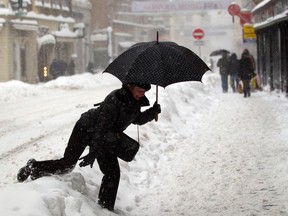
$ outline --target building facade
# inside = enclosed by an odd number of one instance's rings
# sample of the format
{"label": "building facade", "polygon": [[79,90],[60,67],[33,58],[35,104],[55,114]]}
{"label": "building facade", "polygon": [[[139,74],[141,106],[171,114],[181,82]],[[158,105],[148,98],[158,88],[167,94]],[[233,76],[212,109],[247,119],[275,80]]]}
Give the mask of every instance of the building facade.
{"label": "building facade", "polygon": [[[72,2],[67,0],[16,0],[0,0],[0,44],[3,46],[0,54],[1,63],[0,67],[0,81],[17,80],[32,83],[46,81],[67,73],[67,68],[70,61],[78,56],[76,47],[77,41],[83,40],[85,31],[85,23],[77,21],[72,16]],[[53,59],[56,63],[52,69]]]}
{"label": "building facade", "polygon": [[[162,34],[166,34],[167,30],[163,23],[163,17],[163,13],[148,13],[145,11],[135,11],[133,7],[133,0],[105,0],[107,1],[99,0],[92,1],[93,7],[93,11],[97,11],[93,15],[93,19],[92,19],[94,30],[91,36],[91,40],[94,47],[94,59],[95,67],[99,67],[101,68],[105,67],[116,57],[132,45],[138,42],[145,41],[156,40],[156,32],[158,31]],[[165,22],[169,24],[169,15],[166,14],[168,22]]]}
{"label": "building facade", "polygon": [[90,36],[93,30],[92,21],[92,16],[93,12],[92,9],[92,5],[90,1],[77,0],[73,0],[72,3],[72,11],[71,16],[75,21],[77,23],[74,27],[74,29],[83,29],[82,35],[81,37],[77,37],[75,41],[74,42],[74,48],[75,52],[73,56],[74,57],[75,65],[75,73],[80,73],[86,71],[87,71],[87,66],[89,62],[93,61],[93,48],[92,43],[90,39]]}
{"label": "building facade", "polygon": [[287,15],[288,7],[288,0],[264,0],[255,7],[252,12],[253,13],[254,27],[256,32],[257,38],[258,71],[262,81],[264,85],[269,85],[272,90],[280,90],[284,92],[288,93],[288,13]]}
{"label": "building facade", "polygon": [[[230,0],[212,1],[181,1],[141,0],[137,1],[133,0],[116,0],[118,1],[108,0],[104,1],[98,0],[92,1],[93,7],[93,11],[98,11],[94,15],[93,19],[95,28],[90,40],[94,43],[94,61],[96,66],[105,67],[112,60],[133,44],[143,41],[149,41],[156,40],[156,33],[159,32],[159,37],[160,41],[167,40],[176,41],[192,50],[207,60],[209,60],[209,55],[214,49],[225,48],[240,54],[244,48],[249,48],[250,52],[256,55],[256,43],[243,43],[241,26],[237,23],[232,23],[231,16],[227,13],[227,8],[231,2]],[[201,27],[205,32],[205,36],[201,41],[201,52],[198,43],[194,43],[192,32],[197,27]],[[237,0],[241,7],[250,9],[256,4],[248,0],[245,1]],[[232,39],[227,41],[227,37]],[[225,40],[225,44],[223,46],[223,40]]]}

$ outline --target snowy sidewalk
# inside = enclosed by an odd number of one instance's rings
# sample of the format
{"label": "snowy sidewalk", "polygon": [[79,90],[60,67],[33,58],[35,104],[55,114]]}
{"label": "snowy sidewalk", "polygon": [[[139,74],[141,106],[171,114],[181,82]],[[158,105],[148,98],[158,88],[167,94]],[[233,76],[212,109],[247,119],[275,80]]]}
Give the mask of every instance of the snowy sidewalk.
{"label": "snowy sidewalk", "polygon": [[270,216],[275,215],[288,215],[288,144],[287,139],[288,135],[287,124],[288,117],[287,110],[287,101],[275,100],[275,97],[263,92],[252,93],[251,98],[245,98],[238,94],[222,94],[219,89],[218,98],[218,104],[212,112],[201,119],[199,130],[193,132],[197,135],[194,140],[188,138],[175,144],[175,151],[171,152],[174,158],[167,162],[159,161],[158,171],[147,192],[153,194],[140,201],[148,204],[139,208],[148,215],[192,215],[198,216],[217,215],[221,216],[242,215],[265,215]]}
{"label": "snowy sidewalk", "polygon": [[[288,146],[287,142],[288,132],[288,102],[284,95],[272,93],[268,91],[253,93],[251,98],[243,98],[243,95],[230,93],[226,94],[221,93],[219,74],[206,73],[202,82],[187,82],[159,89],[159,99],[162,109],[158,122],[153,121],[140,127],[140,148],[135,159],[129,163],[119,160],[121,168],[121,178],[115,208],[117,213],[124,216],[251,216],[271,216],[288,215]],[[74,124],[81,114],[91,107],[93,103],[101,101],[111,90],[121,85],[102,75],[83,74],[69,77],[63,77],[45,84],[31,85],[15,82],[0,84],[1,125],[0,136],[0,172],[0,215],[23,216],[33,215],[38,216],[101,216],[110,214],[96,204],[101,181],[103,175],[96,164],[92,169],[88,166],[80,168],[78,164],[71,173],[61,176],[44,177],[33,181],[29,180],[24,183],[17,183],[16,174],[20,167],[24,165],[29,158],[34,157],[38,160],[55,159],[61,157]],[[133,138],[137,140],[137,126],[131,126],[125,132]],[[155,98],[155,86],[146,94],[153,105]]]}

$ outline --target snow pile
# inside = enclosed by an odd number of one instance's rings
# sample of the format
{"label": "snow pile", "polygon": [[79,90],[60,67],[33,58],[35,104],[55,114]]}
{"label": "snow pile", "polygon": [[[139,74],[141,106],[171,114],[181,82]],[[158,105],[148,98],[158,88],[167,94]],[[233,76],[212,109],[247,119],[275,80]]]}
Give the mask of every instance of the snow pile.
{"label": "snow pile", "polygon": [[80,75],[80,74],[68,77],[63,76],[49,82],[36,85],[29,85],[29,84],[14,80],[0,83],[0,100],[10,101],[11,100],[16,100],[20,98],[33,96],[38,95],[44,95],[48,93],[46,92],[52,93],[50,92],[55,92],[55,89],[71,90],[84,89],[89,89],[101,86],[107,86],[113,83],[121,83],[118,79],[106,73],[95,75],[89,73],[85,73]]}
{"label": "snow pile", "polygon": [[[253,93],[251,98],[245,100],[241,95],[232,93],[222,94],[220,88],[219,75],[208,72],[203,77],[203,82],[187,82],[171,85],[164,89],[159,87],[159,99],[162,109],[158,122],[153,121],[140,127],[140,149],[134,160],[129,163],[119,160],[121,168],[121,179],[115,207],[116,213],[120,215],[204,215],[288,215],[287,203],[288,181],[287,159],[288,147],[285,140],[288,135],[286,124],[288,119],[286,98],[280,94],[265,92]],[[29,158],[33,157],[38,160],[55,159],[61,157],[72,129],[80,114],[90,108],[91,104],[102,99],[112,90],[121,86],[120,81],[108,74],[93,74],[87,74],[63,77],[44,84],[31,85],[15,81],[0,84],[0,103],[1,111],[0,148],[1,171],[0,184],[0,215],[22,216],[35,215],[48,216],[115,215],[102,209],[96,204],[102,176],[96,161],[92,170],[89,166],[81,168],[77,165],[74,171],[62,176],[44,177],[34,181],[29,180],[24,183],[17,183],[16,174],[20,167],[24,165]],[[131,126],[125,132],[137,141],[137,126]],[[147,95],[152,105],[156,99],[154,85]],[[15,107],[15,101],[19,101],[21,109]],[[243,114],[251,120],[247,121]],[[265,124],[270,127],[261,127]]]}

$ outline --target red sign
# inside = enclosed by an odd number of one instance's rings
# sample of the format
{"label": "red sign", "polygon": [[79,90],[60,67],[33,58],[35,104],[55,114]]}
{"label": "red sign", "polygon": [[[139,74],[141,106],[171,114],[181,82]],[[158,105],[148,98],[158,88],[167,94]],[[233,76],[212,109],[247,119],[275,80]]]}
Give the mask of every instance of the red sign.
{"label": "red sign", "polygon": [[192,34],[195,39],[197,40],[201,40],[204,36],[204,31],[202,29],[198,28],[196,28],[193,32]]}
{"label": "red sign", "polygon": [[240,10],[240,6],[237,4],[233,3],[228,6],[228,11],[230,15],[234,16],[239,14],[241,9]]}
{"label": "red sign", "polygon": [[241,13],[237,15],[240,17],[240,24],[243,25],[247,23],[250,24],[248,23],[252,23],[252,13],[249,11],[241,11]]}

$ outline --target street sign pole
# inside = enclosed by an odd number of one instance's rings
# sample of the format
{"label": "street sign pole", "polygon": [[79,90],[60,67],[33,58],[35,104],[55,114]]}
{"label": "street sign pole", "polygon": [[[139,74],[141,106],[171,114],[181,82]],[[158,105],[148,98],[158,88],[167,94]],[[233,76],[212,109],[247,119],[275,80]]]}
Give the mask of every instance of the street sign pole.
{"label": "street sign pole", "polygon": [[234,24],[234,16],[238,16],[240,14],[240,10],[241,10],[239,5],[235,3],[231,3],[228,7],[228,11],[231,16],[232,16],[232,21]]}
{"label": "street sign pole", "polygon": [[195,43],[196,41],[198,45],[198,49],[200,58],[201,58],[201,45],[202,45],[204,44],[200,42],[203,42],[201,41],[204,36],[204,32],[201,28],[197,28],[193,30],[192,36],[193,36],[195,40],[196,39]]}

